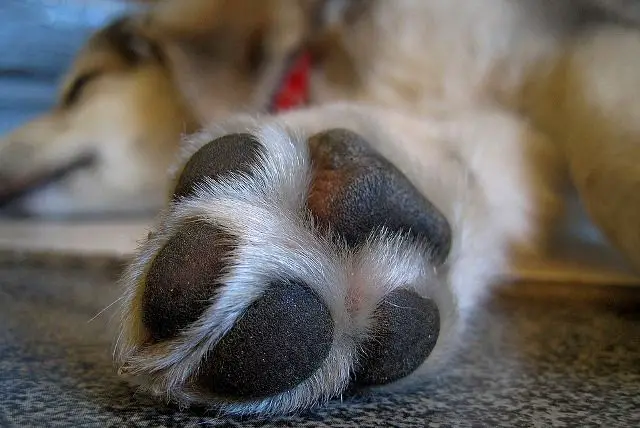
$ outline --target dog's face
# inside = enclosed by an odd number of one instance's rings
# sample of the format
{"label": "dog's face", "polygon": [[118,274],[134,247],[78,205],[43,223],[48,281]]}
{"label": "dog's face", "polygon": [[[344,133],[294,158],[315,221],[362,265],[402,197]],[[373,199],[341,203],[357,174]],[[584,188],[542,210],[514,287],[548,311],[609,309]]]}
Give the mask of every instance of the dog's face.
{"label": "dog's face", "polygon": [[178,148],[181,134],[193,131],[201,124],[219,120],[231,113],[263,111],[270,101],[290,57],[309,35],[317,2],[310,0],[170,0],[157,4],[145,14],[116,21],[95,34],[80,52],[63,83],[57,105],[54,109],[0,140],[0,203],[11,200],[10,210],[30,215],[63,215],[125,212],[156,209],[166,197],[166,172]]}
{"label": "dog's face", "polygon": [[10,205],[13,210],[32,215],[94,214],[114,211],[147,209],[161,203],[164,189],[163,175],[181,133],[193,127],[192,120],[172,82],[157,46],[129,31],[127,20],[120,20],[98,32],[85,45],[63,82],[57,104],[54,109],[13,132],[0,142],[0,171],[5,199],[18,195],[23,196]]}

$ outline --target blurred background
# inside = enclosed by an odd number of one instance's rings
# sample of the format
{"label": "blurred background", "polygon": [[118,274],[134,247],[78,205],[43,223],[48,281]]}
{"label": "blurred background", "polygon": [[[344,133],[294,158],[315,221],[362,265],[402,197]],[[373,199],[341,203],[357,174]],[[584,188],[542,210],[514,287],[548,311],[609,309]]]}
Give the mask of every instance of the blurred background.
{"label": "blurred background", "polygon": [[[117,16],[144,6],[123,0],[0,0],[0,110],[0,136],[51,108],[62,76],[89,35]],[[84,254],[91,252],[129,254],[140,237],[145,235],[150,218],[130,220],[102,220],[98,222],[35,222],[31,220],[0,220],[0,250],[16,249],[76,252]],[[580,238],[580,244],[596,242],[597,251],[589,251],[589,264],[593,271],[590,281],[616,277],[621,282],[637,283],[637,279],[622,267],[618,256],[597,245],[600,238],[593,228],[581,228],[581,224],[577,224],[578,229],[571,232]],[[553,261],[553,267],[547,259],[524,267],[518,275],[536,279],[586,277],[585,263],[569,263],[565,260]],[[568,259],[574,259],[582,250],[570,249]]]}
{"label": "blurred background", "polygon": [[[128,2],[116,0],[0,0],[0,94],[0,136],[23,124],[28,120],[48,110],[54,104],[60,80],[78,51],[90,34],[117,16],[139,7]],[[29,258],[43,252],[57,252],[90,255],[127,255],[135,247],[137,239],[145,232],[148,221],[120,222],[104,221],[90,224],[46,223],[27,221],[15,221],[5,219],[0,221],[0,252],[4,258],[12,260],[18,255],[22,259],[24,250],[29,253]]]}
{"label": "blurred background", "polygon": [[59,80],[76,53],[88,36],[115,16],[133,9],[132,5],[123,1],[113,0],[1,0],[0,5],[0,94],[0,136],[40,113],[44,112],[53,104]]}

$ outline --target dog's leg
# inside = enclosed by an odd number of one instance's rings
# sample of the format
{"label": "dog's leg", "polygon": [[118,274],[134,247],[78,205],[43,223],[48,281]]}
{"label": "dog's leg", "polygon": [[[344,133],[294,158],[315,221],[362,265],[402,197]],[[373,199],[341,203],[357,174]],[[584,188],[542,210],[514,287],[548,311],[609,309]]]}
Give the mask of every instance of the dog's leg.
{"label": "dog's leg", "polygon": [[[392,384],[437,365],[456,336],[459,309],[468,310],[498,268],[508,240],[522,232],[520,221],[530,214],[524,201],[527,186],[515,176],[523,172],[515,151],[521,145],[521,128],[494,132],[503,122],[466,120],[426,124],[395,113],[339,106],[292,113],[283,117],[258,120],[240,118],[223,127],[199,135],[188,145],[178,171],[172,201],[123,280],[126,290],[117,358],[123,372],[133,376],[151,391],[182,402],[213,405],[229,412],[285,412],[307,407],[342,393],[348,386],[377,387]],[[481,132],[490,148],[473,150],[473,142]],[[512,208],[523,213],[521,220],[505,213]],[[480,173],[491,167],[499,169],[489,174]]]}
{"label": "dog's leg", "polygon": [[572,177],[587,210],[595,222],[618,248],[623,251],[636,268],[640,268],[640,144],[640,31],[615,27],[602,28],[575,42],[559,64],[556,80],[562,89],[553,93],[548,101],[544,121],[551,134],[563,143]]}

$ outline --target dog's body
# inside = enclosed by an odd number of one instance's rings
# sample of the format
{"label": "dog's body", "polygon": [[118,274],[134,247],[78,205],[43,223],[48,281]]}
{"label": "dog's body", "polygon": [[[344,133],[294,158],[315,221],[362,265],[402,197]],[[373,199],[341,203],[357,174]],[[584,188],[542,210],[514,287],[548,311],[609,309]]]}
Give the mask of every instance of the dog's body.
{"label": "dog's body", "polygon": [[[51,167],[88,149],[98,152],[98,165],[28,197],[21,208],[36,213],[101,210],[136,199],[139,206],[152,206],[168,192],[164,172],[177,151],[180,134],[204,123],[207,130],[190,139],[175,170],[174,197],[125,278],[124,316],[118,342],[120,365],[156,393],[184,401],[217,404],[238,412],[295,410],[341,393],[351,381],[365,387],[386,385],[434,367],[455,340],[458,328],[514,254],[543,248],[556,231],[565,198],[576,190],[597,225],[636,267],[640,266],[639,200],[634,188],[639,179],[640,102],[635,95],[640,83],[640,31],[605,17],[599,2],[532,0],[267,1],[263,2],[182,0],[158,5],[143,22],[119,24],[99,34],[79,58],[59,110],[10,136],[0,149],[0,174],[17,176],[35,165]],[[308,46],[318,59],[310,81],[312,108],[263,117],[228,116],[235,111],[263,111],[286,58],[300,46]],[[431,317],[412,317],[384,307],[415,306]],[[634,22],[635,16],[619,2],[609,2],[610,10]],[[132,37],[125,26],[140,25]]]}

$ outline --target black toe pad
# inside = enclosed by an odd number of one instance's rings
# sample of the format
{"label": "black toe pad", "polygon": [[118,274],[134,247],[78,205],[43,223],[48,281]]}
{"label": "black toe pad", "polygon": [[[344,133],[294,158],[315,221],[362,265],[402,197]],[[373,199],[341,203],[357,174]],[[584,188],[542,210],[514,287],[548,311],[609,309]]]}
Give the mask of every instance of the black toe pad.
{"label": "black toe pad", "polygon": [[152,263],[147,274],[142,300],[142,320],[152,338],[157,341],[170,338],[199,318],[208,306],[221,277],[227,267],[229,257],[236,245],[237,239],[213,225],[195,222],[186,225],[176,233],[158,253]]}
{"label": "black toe pad", "polygon": [[174,197],[182,197],[187,196],[193,191],[195,186],[206,177],[216,179],[229,172],[249,174],[260,158],[262,147],[258,141],[251,134],[229,134],[212,141],[199,149],[187,162],[177,182],[174,192]]}
{"label": "black toe pad", "polygon": [[335,129],[315,135],[309,141],[315,174],[309,199],[309,205],[312,212],[321,222],[329,225],[341,235],[350,246],[356,246],[368,237],[374,229],[384,226],[394,231],[410,232],[414,236],[424,239],[431,245],[434,263],[442,263],[448,254],[451,246],[451,230],[448,222],[442,213],[412,185],[410,181],[393,165],[369,146],[363,138],[349,130]]}
{"label": "black toe pad", "polygon": [[403,289],[394,291],[385,297],[374,313],[375,323],[371,337],[362,346],[362,352],[359,366],[354,376],[356,384],[362,386],[382,385],[396,381],[408,375],[418,368],[427,358],[435,346],[439,334],[440,324],[438,308],[432,300],[423,298],[413,291]]}
{"label": "black toe pad", "polygon": [[333,321],[327,308],[313,291],[303,284],[292,282],[282,282],[273,285],[255,302],[251,305],[235,325],[210,352],[205,361],[198,382],[213,393],[239,399],[252,399],[270,396],[292,389],[309,377],[319,368],[331,349],[333,334]]}

